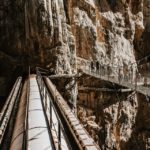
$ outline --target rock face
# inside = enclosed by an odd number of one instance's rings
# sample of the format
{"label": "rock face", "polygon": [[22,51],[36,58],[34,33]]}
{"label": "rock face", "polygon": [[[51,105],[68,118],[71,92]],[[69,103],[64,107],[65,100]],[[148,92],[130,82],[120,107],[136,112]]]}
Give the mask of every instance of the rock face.
{"label": "rock face", "polygon": [[[75,72],[75,58],[76,52],[74,40],[74,37],[71,31],[71,27],[67,19],[67,15],[65,3],[61,0],[52,1],[50,0],[20,0],[15,1],[9,0],[7,1],[3,0],[0,3],[0,42],[0,64],[1,76],[7,80],[14,74],[22,71],[18,69],[23,68],[22,72],[28,72],[28,67],[43,66],[49,68],[54,68],[56,73],[71,73]],[[5,68],[5,72],[1,71]]]}
{"label": "rock face", "polygon": [[[127,150],[136,149],[145,150],[149,149],[150,143],[150,137],[149,126],[150,122],[149,118],[150,104],[150,98],[147,96],[130,91],[131,92],[116,92],[116,90],[121,88],[114,84],[101,80],[97,78],[87,76],[83,76],[80,80],[78,84],[79,88],[78,101],[78,117],[92,137],[96,140],[102,150],[115,150],[113,149],[122,150]],[[87,120],[93,116],[96,118],[94,122],[92,122],[92,126],[89,126],[89,120]],[[100,127],[95,129],[96,125]]]}
{"label": "rock face", "polygon": [[136,61],[136,57],[142,56],[149,52],[148,40],[149,34],[149,0],[123,0],[119,1],[113,0],[104,0],[100,1],[96,0],[80,0],[76,1],[72,0],[58,0],[54,1],[48,0],[16,0],[15,2],[11,0],[1,0],[0,5],[0,31],[1,35],[0,40],[0,70],[6,69],[6,72],[1,71],[1,78],[6,78],[7,81],[11,76],[21,71],[22,70],[23,73],[28,71],[28,66],[34,67],[35,66],[43,66],[49,68],[54,68],[56,74],[59,73],[72,73],[76,72],[76,56],[99,61],[103,64],[112,64],[115,66],[123,66],[127,71],[129,64],[130,64]]}
{"label": "rock face", "polygon": [[[76,58],[81,57],[89,60],[98,61],[102,64],[107,65],[112,64],[113,66],[112,71],[114,74],[118,72],[118,66],[124,67],[124,73],[129,70],[130,64],[134,63],[139,59],[149,54],[150,50],[149,42],[150,36],[150,0],[14,0],[1,0],[0,3],[0,96],[5,96],[8,92],[9,85],[16,76],[23,75],[28,73],[28,67],[31,66],[31,70],[36,66],[40,66],[52,70],[56,74],[73,74],[77,72]],[[139,107],[136,96],[132,102],[124,101],[113,104],[103,110],[104,118],[106,117],[105,126],[101,129],[105,129],[104,141],[101,141],[101,147],[108,149],[123,149],[124,143],[128,143],[130,148],[134,147],[134,141],[130,142],[133,133],[133,127],[136,121],[136,117]],[[144,130],[141,134],[135,136],[140,140],[146,135]],[[143,141],[144,149],[146,144]]]}
{"label": "rock face", "polygon": [[[150,121],[148,116],[150,109],[149,98],[135,92],[123,93],[109,92],[103,91],[96,91],[85,91],[79,92],[78,98],[78,117],[92,137],[93,137],[98,144],[102,150],[115,150],[113,149],[122,150],[129,150],[134,149],[145,150],[149,149],[150,143],[150,134],[149,129]],[[87,120],[93,116],[96,118],[92,125],[89,125],[89,120]],[[87,86],[87,82],[82,85]],[[92,79],[93,82],[99,81]],[[97,129],[97,124],[99,126]]]}
{"label": "rock face", "polygon": [[117,148],[118,149],[130,149],[130,147],[127,147],[126,144],[130,139],[133,131],[136,119],[137,110],[138,106],[137,98],[135,97],[134,97],[129,100],[118,102],[104,109],[105,123],[106,137],[106,141],[107,149]]}
{"label": "rock face", "polygon": [[149,54],[150,49],[149,44],[149,40],[148,40],[150,37],[150,0],[144,0],[144,5],[143,3],[144,8],[143,6],[144,21],[145,31],[143,33],[142,43],[141,41],[142,44],[140,44],[144,47],[142,47],[147,55],[148,54]]}

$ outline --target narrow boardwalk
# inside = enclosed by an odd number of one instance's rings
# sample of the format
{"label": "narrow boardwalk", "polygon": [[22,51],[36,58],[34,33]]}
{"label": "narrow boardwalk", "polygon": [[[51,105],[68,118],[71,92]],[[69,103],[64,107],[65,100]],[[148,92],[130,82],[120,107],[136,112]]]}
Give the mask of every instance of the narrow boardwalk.
{"label": "narrow boardwalk", "polygon": [[41,98],[38,85],[37,83],[36,76],[32,75],[30,78],[30,85],[29,100],[28,117],[28,137],[27,142],[28,140],[27,146],[28,144],[28,149],[35,150],[42,150],[47,149],[51,150],[52,148],[52,144],[49,135],[49,133],[45,118],[41,101]]}
{"label": "narrow boardwalk", "polygon": [[[147,85],[150,85],[150,78],[149,78],[142,76],[139,77],[139,72],[134,68],[132,68],[132,71],[127,73],[125,77],[123,74],[123,67],[119,68],[113,68],[113,66],[97,64],[91,61],[78,57],[77,60],[77,66],[78,70],[79,70],[85,74],[107,81],[114,83],[132,90],[134,90],[147,96],[150,96],[150,88],[145,86],[144,87],[145,81]],[[116,76],[112,75],[111,73],[112,69],[120,70]]]}
{"label": "narrow boardwalk", "polygon": [[113,78],[105,76],[100,75],[96,73],[85,70],[82,70],[83,72],[84,73],[91,76],[102,79],[102,80],[109,81],[116,84],[120,85],[124,87],[126,87],[130,89],[135,90],[138,92],[148,96],[150,96],[150,88],[142,86],[143,85],[138,85],[138,83],[136,84],[127,82],[124,80],[120,81],[120,82],[117,80]]}

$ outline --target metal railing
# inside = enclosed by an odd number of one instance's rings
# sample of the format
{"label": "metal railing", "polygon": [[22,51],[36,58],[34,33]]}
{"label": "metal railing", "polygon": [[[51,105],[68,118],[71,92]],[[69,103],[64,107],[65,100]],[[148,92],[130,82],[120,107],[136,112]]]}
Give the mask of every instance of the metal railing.
{"label": "metal railing", "polygon": [[2,142],[7,126],[11,117],[11,116],[13,109],[15,103],[18,95],[21,88],[22,77],[18,77],[9,95],[3,108],[1,113],[0,114],[0,144],[1,146]]}
{"label": "metal railing", "polygon": [[29,65],[28,75],[27,88],[27,92],[26,96],[27,100],[26,104],[25,117],[24,128],[23,143],[23,150],[26,150],[28,146],[28,141],[27,143],[28,135],[28,116],[29,102],[30,87],[30,67]]}
{"label": "metal railing", "polygon": [[140,74],[139,75],[138,69],[132,68],[133,70],[130,71],[125,74],[123,71],[123,67],[118,68],[117,66],[101,65],[98,62],[97,64],[92,61],[86,60],[78,57],[77,59],[78,69],[86,73],[87,74],[112,82],[128,87],[134,90],[138,90],[141,92],[142,92],[147,95],[150,95],[150,88],[148,87],[150,84],[150,78],[145,77]]}
{"label": "metal railing", "polygon": [[[45,84],[43,79],[39,68],[36,68],[37,80],[41,94],[43,104],[45,113],[47,118],[50,131],[51,132],[53,141],[56,149],[62,150],[62,149],[66,150],[70,150],[72,149],[69,143],[69,141],[65,133],[65,130],[62,123],[56,110],[51,96]],[[43,73],[44,69],[42,72]]]}

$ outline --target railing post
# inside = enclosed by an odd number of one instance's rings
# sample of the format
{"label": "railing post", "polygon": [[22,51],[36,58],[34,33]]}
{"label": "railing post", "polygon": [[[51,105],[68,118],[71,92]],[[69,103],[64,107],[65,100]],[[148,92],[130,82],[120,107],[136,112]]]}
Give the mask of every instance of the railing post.
{"label": "railing post", "polygon": [[44,80],[43,83],[43,98],[45,101],[45,96],[46,92],[45,94],[46,90],[44,84]]}
{"label": "railing post", "polygon": [[41,79],[40,75],[38,75],[39,87],[40,91],[41,89]]}
{"label": "railing post", "polygon": [[58,149],[61,150],[61,134],[60,123],[58,121]]}
{"label": "railing post", "polygon": [[44,93],[44,85],[41,77],[41,94],[43,99]]}
{"label": "railing post", "polygon": [[50,106],[49,105],[50,109],[49,108],[50,111],[50,130],[52,127],[52,108],[51,99],[49,104]]}
{"label": "railing post", "polygon": [[45,108],[47,112],[47,92],[45,88]]}

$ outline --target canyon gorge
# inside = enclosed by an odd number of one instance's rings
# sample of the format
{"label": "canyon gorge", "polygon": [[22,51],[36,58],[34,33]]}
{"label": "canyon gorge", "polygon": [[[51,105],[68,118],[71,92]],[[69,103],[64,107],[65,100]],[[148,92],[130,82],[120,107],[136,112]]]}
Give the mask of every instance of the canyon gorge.
{"label": "canyon gorge", "polygon": [[[102,66],[110,66],[109,71],[111,77],[117,78],[120,71],[118,67],[122,67],[122,74],[124,77],[129,73],[131,65],[133,68],[133,77],[137,72],[142,76],[150,79],[150,0],[0,0],[0,96],[2,100],[7,96],[12,85],[18,76],[27,77],[30,65],[31,73],[35,73],[35,67],[40,67],[49,70],[50,75],[62,77],[57,79],[53,78],[52,80],[65,98],[72,105],[77,108],[77,115],[80,121],[96,142],[100,149],[105,150],[146,150],[150,149],[150,97],[136,91],[116,92],[116,89],[126,89],[122,86],[118,85],[93,77],[87,75],[83,76],[82,69],[86,68],[86,64],[93,62],[94,66],[97,62]],[[67,79],[62,75],[75,75],[75,77]],[[70,85],[74,87],[70,90],[66,90]],[[94,122],[95,126],[90,125],[89,121]],[[89,87],[85,91],[82,87]],[[113,89],[110,92],[104,89]],[[96,69],[96,65],[92,68]]]}

